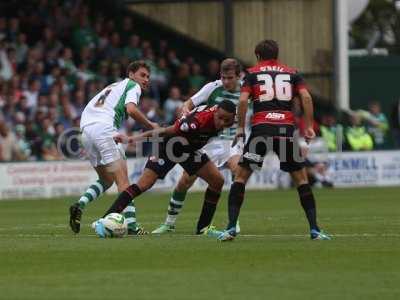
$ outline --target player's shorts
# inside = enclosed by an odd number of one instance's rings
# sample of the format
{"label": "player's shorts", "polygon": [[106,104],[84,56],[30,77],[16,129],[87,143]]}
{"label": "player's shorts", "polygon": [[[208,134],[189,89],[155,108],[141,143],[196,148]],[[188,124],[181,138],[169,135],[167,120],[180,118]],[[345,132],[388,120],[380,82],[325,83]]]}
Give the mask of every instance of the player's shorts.
{"label": "player's shorts", "polygon": [[94,123],[96,124],[89,125],[83,128],[82,133],[82,144],[84,148],[86,157],[90,160],[91,165],[94,167],[107,165],[113,162],[117,161],[121,159],[125,159],[125,153],[123,148],[121,144],[116,144],[113,138],[117,132],[114,127],[106,124],[98,123]]}
{"label": "player's shorts", "polygon": [[252,133],[249,138],[244,148],[243,154],[238,164],[252,170],[261,168],[266,154],[271,151],[276,153],[280,160],[280,170],[287,172],[292,172],[300,170],[305,166],[304,159],[300,153],[300,148],[297,140],[292,137],[272,137],[267,135],[255,134]]}
{"label": "player's shorts", "polygon": [[[204,152],[198,151],[193,152],[184,154],[186,159],[177,161],[172,158],[168,157],[167,153],[165,150],[164,145],[161,145],[158,157],[154,156],[149,157],[146,163],[145,168],[149,169],[153,171],[157,174],[159,179],[164,179],[168,172],[178,163],[190,176],[194,175],[206,164],[210,161],[209,157]],[[180,154],[175,156],[183,158]]]}
{"label": "player's shorts", "polygon": [[228,160],[233,156],[238,155],[242,155],[243,151],[243,146],[244,148],[243,142],[239,141],[234,147],[231,148],[232,140],[224,139],[213,139],[202,148],[201,151],[205,152],[208,156],[211,161],[219,168],[224,168]]}

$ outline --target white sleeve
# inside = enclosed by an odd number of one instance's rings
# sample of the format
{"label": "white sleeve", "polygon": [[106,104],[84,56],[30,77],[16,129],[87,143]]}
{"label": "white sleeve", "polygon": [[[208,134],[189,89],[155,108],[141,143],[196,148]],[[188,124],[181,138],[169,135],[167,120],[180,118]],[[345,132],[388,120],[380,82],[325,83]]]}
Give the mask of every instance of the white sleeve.
{"label": "white sleeve", "polygon": [[193,103],[194,106],[198,106],[206,102],[213,91],[219,86],[217,82],[217,81],[213,82],[208,83],[201,88],[196,94],[191,97],[191,99]]}
{"label": "white sleeve", "polygon": [[139,104],[139,100],[141,95],[141,89],[139,85],[140,84],[136,84],[136,86],[129,90],[127,93],[125,101],[125,105],[129,103],[133,103],[137,105]]}

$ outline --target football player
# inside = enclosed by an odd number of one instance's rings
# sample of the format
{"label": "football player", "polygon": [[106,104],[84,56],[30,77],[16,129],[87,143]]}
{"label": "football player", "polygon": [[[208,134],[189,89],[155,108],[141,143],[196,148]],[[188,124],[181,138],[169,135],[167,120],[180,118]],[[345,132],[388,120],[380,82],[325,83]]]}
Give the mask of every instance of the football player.
{"label": "football player", "polygon": [[[107,190],[115,182],[119,192],[125,190],[129,185],[125,156],[124,151],[113,139],[125,119],[129,116],[146,127],[151,129],[158,128],[158,124],[152,122],[137,108],[142,90],[147,90],[149,85],[150,69],[148,65],[143,61],[135,61],[130,64],[127,69],[127,78],[121,81],[113,83],[105,88],[89,101],[82,114],[80,123],[80,127],[82,134],[82,142],[85,152],[98,175],[99,179],[89,187],[76,203],[70,207],[70,219],[69,223],[73,232],[79,233],[82,214],[83,209],[91,202],[97,198]],[[126,206],[124,213],[128,224],[128,234],[143,234],[142,228],[137,226],[134,202]]]}
{"label": "football player", "polygon": [[[159,143],[158,154],[149,157],[142,174],[137,183],[131,185],[121,193],[105,215],[115,212],[122,212],[129,203],[135,198],[152,187],[158,179],[163,179],[174,166],[179,163],[189,176],[197,175],[208,183],[208,187],[205,193],[203,207],[197,225],[196,234],[204,234],[215,236],[220,233],[210,226],[213,217],[219,200],[224,181],[223,177],[215,165],[204,152],[200,151],[210,138],[217,136],[224,128],[229,128],[234,122],[236,111],[236,107],[234,103],[228,100],[223,100],[217,105],[211,108],[207,108],[201,107],[197,108],[187,115],[177,120],[174,125],[164,128],[153,130],[140,135],[127,138],[120,135],[116,136],[116,140],[122,142],[125,138],[130,143],[139,141],[144,138],[153,137],[153,143],[156,136],[165,138]],[[100,236],[106,236],[102,222],[95,222],[95,231]]]}
{"label": "football player", "polygon": [[[241,67],[238,61],[232,58],[228,58],[222,61],[220,68],[221,79],[208,83],[203,87],[194,95],[184,103],[182,110],[183,115],[187,114],[196,107],[202,105],[213,106],[224,100],[231,101],[236,107],[238,103],[240,92],[240,77]],[[218,136],[213,138],[203,149],[214,164],[220,169],[227,168],[234,174],[237,165],[244,145],[240,142],[233,146],[232,143],[236,133],[236,127],[235,125],[221,132]],[[162,224],[151,233],[156,234],[162,234],[174,231],[177,217],[183,206],[187,192],[197,179],[196,175],[190,176],[185,170],[175,187],[170,199],[166,218],[163,224]]]}
{"label": "football player", "polygon": [[311,140],[316,136],[312,126],[313,122],[313,104],[311,96],[303,79],[296,70],[278,61],[279,48],[277,42],[273,40],[263,40],[254,48],[258,63],[253,67],[249,69],[241,89],[238,112],[238,126],[236,139],[245,139],[245,117],[249,98],[253,103],[253,114],[251,122],[251,134],[245,145],[243,153],[235,174],[235,178],[230,190],[228,204],[228,212],[229,220],[227,229],[217,238],[222,241],[233,240],[236,235],[236,224],[244,198],[246,184],[254,169],[261,168],[266,154],[270,151],[274,151],[280,159],[280,168],[284,171],[289,172],[297,188],[300,201],[306,215],[310,228],[311,239],[327,240],[331,237],[322,231],[317,224],[317,214],[314,196],[308,181],[303,158],[301,156],[295,132],[294,117],[292,110],[295,98],[299,97],[304,111],[305,125],[305,140]]}

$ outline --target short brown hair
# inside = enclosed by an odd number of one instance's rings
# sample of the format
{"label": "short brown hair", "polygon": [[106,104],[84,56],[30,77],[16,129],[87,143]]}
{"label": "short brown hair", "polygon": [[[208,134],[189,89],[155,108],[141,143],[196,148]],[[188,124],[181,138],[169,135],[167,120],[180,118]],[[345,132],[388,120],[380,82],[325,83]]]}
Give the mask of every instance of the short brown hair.
{"label": "short brown hair", "polygon": [[277,42],[273,40],[263,40],[256,45],[255,50],[255,55],[261,60],[277,59],[279,54],[279,47]]}
{"label": "short brown hair", "polygon": [[130,63],[127,68],[127,75],[128,77],[130,72],[134,73],[140,69],[140,68],[144,68],[148,70],[150,73],[150,66],[143,60],[138,60]]}
{"label": "short brown hair", "polygon": [[220,67],[221,72],[226,72],[230,70],[234,70],[236,75],[239,76],[241,71],[241,66],[239,62],[236,59],[232,58],[227,58],[222,61]]}

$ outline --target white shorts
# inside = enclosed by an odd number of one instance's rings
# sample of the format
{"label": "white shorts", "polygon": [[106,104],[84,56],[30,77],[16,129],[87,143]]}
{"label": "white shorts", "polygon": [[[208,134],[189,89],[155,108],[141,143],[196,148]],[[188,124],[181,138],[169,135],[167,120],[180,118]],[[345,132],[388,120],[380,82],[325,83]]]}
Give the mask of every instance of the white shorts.
{"label": "white shorts", "polygon": [[202,149],[208,156],[213,163],[219,168],[224,168],[228,160],[233,156],[238,155],[242,155],[244,145],[241,141],[237,143],[234,147],[231,148],[232,140],[223,139],[219,139],[215,138],[217,139],[212,139],[209,143],[205,145]]}
{"label": "white shorts", "polygon": [[121,159],[125,159],[125,152],[121,144],[116,144],[113,138],[118,132],[112,126],[100,123],[95,124],[89,125],[83,128],[82,133],[82,142],[85,152],[86,157],[90,160],[91,165],[94,167],[106,165]]}

